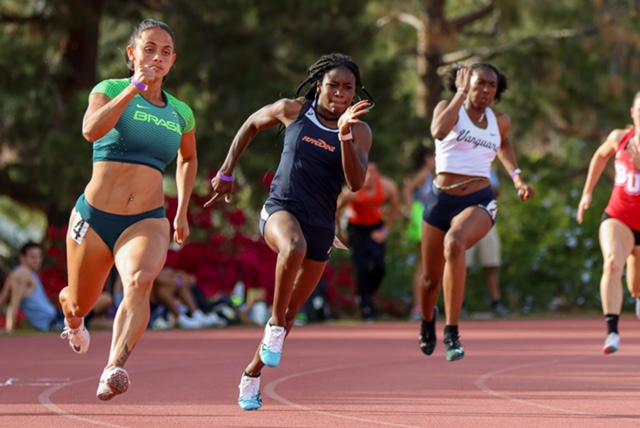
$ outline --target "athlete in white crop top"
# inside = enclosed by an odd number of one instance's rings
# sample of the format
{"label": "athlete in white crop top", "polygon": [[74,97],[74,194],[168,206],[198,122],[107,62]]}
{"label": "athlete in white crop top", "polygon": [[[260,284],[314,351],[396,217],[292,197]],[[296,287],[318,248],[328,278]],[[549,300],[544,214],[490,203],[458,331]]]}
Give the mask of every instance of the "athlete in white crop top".
{"label": "athlete in white crop top", "polygon": [[533,196],[533,191],[522,178],[508,135],[511,124],[510,116],[495,113],[490,107],[502,94],[507,86],[506,78],[491,64],[475,64],[469,68],[464,67],[456,71],[453,89],[455,94],[451,100],[443,100],[435,108],[431,125],[431,131],[436,141],[436,178],[424,215],[422,258],[425,273],[421,296],[422,320],[419,345],[424,354],[432,355],[436,344],[435,321],[435,307],[442,287],[444,288],[446,323],[444,338],[447,360],[452,361],[463,358],[464,354],[458,331],[458,325],[466,284],[465,251],[486,235],[494,223],[497,208],[495,198],[489,181],[491,163],[497,155],[513,181],[520,198],[525,200]]}
{"label": "athlete in white crop top", "polygon": [[471,119],[464,106],[459,108],[458,120],[451,131],[441,140],[436,140],[436,174],[446,173],[489,178],[491,165],[501,145],[501,137],[497,119],[492,109],[488,107],[483,111],[487,124],[486,128],[479,127]]}

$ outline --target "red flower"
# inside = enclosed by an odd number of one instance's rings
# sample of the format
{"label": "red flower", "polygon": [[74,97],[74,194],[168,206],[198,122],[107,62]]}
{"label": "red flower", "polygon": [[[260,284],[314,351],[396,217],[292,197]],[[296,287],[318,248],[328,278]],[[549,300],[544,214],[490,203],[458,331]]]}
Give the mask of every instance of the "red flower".
{"label": "red flower", "polygon": [[270,191],[270,188],[273,180],[275,176],[275,173],[271,171],[267,171],[263,176],[262,181],[265,191]]}
{"label": "red flower", "polygon": [[246,217],[243,211],[239,209],[226,213],[227,220],[236,228],[239,228],[243,226],[246,222]]}

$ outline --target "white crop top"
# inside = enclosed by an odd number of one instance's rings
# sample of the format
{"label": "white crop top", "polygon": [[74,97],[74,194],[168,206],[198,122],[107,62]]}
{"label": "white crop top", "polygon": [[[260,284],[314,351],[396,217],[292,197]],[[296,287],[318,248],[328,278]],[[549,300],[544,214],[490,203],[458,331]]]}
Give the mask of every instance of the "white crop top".
{"label": "white crop top", "polygon": [[490,108],[486,108],[485,113],[488,124],[486,129],[477,127],[470,119],[464,107],[461,107],[458,116],[458,122],[443,140],[436,140],[436,174],[443,172],[472,176],[477,176],[489,178],[491,165],[496,156],[501,144],[500,131],[495,114]]}

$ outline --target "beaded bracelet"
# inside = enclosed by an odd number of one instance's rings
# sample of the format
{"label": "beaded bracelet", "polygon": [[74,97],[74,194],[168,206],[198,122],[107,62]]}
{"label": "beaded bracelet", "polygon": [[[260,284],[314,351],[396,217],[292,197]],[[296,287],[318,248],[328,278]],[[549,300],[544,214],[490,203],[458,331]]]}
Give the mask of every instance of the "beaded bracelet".
{"label": "beaded bracelet", "polygon": [[235,180],[233,176],[228,176],[219,172],[216,174],[216,178],[218,178],[223,181],[228,182],[232,182]]}
{"label": "beaded bracelet", "polygon": [[148,85],[145,84],[140,82],[133,78],[132,77],[131,82],[139,91],[144,92],[148,90]]}
{"label": "beaded bracelet", "polygon": [[515,177],[521,175],[522,171],[520,168],[517,168],[511,173],[511,177],[512,181],[515,180]]}

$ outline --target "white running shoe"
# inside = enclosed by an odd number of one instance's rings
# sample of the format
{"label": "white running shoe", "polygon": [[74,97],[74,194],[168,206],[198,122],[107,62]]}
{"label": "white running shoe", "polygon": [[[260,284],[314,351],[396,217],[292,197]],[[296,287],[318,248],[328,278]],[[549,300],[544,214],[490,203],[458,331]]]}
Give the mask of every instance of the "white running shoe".
{"label": "white running shoe", "polygon": [[239,387],[238,385],[239,391],[238,405],[245,411],[256,410],[262,407],[262,402],[260,392],[260,377],[252,377],[243,373]]}
{"label": "white running shoe", "polygon": [[83,319],[80,327],[73,329],[69,327],[66,319],[65,318],[64,323],[65,326],[60,336],[62,339],[66,339],[69,341],[69,345],[75,353],[83,354],[87,352],[89,348],[90,344],[90,335],[84,324],[84,319]]}
{"label": "white running shoe", "polygon": [[201,322],[205,327],[220,327],[226,325],[226,321],[215,312],[213,311],[207,314],[203,313],[201,310],[197,310],[192,313],[192,318],[197,320]]}
{"label": "white running shoe", "polygon": [[613,332],[609,333],[605,340],[604,344],[603,349],[604,354],[609,354],[614,353],[619,350],[620,344],[620,338],[619,334]]}
{"label": "white running shoe", "polygon": [[205,326],[203,322],[199,320],[194,317],[190,317],[185,314],[180,314],[177,318],[177,324],[181,329],[190,330],[200,329]]}
{"label": "white running shoe", "polygon": [[175,327],[175,318],[173,323],[169,320],[168,320],[161,316],[158,316],[151,324],[151,329],[154,330],[167,330]]}
{"label": "white running shoe", "polygon": [[124,368],[118,367],[111,367],[105,369],[101,375],[98,388],[96,394],[97,398],[104,401],[107,401],[111,399],[116,395],[126,392],[130,384],[128,374]]}
{"label": "white running shoe", "polygon": [[267,323],[265,327],[265,331],[260,350],[260,357],[263,363],[268,366],[274,368],[278,367],[282,356],[283,346],[286,335],[286,329],[281,326],[273,326]]}

